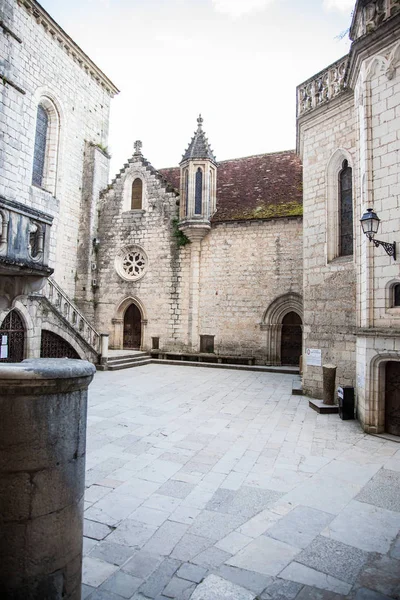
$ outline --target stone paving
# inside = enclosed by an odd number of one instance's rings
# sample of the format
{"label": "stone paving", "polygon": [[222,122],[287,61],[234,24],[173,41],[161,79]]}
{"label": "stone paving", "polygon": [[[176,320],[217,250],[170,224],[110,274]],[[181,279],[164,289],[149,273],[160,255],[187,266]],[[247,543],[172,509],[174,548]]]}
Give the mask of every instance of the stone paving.
{"label": "stone paving", "polygon": [[356,421],[341,421],[337,415],[319,415],[308,407],[307,399],[291,395],[293,375],[161,365],[149,365],[125,371],[98,373],[91,386],[89,400],[83,584],[83,597],[92,600],[152,599],[203,600],[380,600],[400,598],[400,444],[364,434]]}

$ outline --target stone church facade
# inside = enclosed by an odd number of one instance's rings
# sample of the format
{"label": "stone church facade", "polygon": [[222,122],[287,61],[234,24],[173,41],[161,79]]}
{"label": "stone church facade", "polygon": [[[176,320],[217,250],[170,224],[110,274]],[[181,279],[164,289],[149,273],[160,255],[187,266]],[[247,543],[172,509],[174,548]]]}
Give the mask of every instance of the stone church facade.
{"label": "stone church facade", "polygon": [[[397,239],[400,228],[400,167],[398,157],[400,146],[400,3],[396,0],[357,1],[350,30],[352,45],[349,54],[298,87],[298,150],[303,163],[304,197],[304,348],[320,349],[323,362],[337,365],[337,384],[355,386],[358,417],[366,431],[374,433],[389,432],[400,436],[400,287],[399,266],[393,255],[393,242]],[[322,394],[322,368],[317,365],[309,365],[305,356],[303,384],[305,393],[319,398]],[[372,208],[382,222],[375,238],[376,245],[363,233],[360,223],[368,208]]]}
{"label": "stone church facade", "polygon": [[[119,90],[35,0],[0,0],[1,90],[0,123],[0,363],[29,357],[70,356],[104,364],[108,345],[117,350],[139,349],[157,356],[200,356],[205,360],[270,365],[294,364],[303,353],[303,390],[309,397],[322,396],[322,363],[337,365],[337,384],[355,387],[358,417],[366,431],[400,434],[400,277],[393,244],[399,231],[400,57],[400,0],[357,0],[350,32],[351,52],[298,87],[297,150],[217,161],[204,133],[202,117],[179,166],[157,170],[144,158],[140,141],[133,154],[109,186],[108,126],[110,100]],[[366,215],[380,217],[380,230],[373,239],[364,235],[359,221]]]}

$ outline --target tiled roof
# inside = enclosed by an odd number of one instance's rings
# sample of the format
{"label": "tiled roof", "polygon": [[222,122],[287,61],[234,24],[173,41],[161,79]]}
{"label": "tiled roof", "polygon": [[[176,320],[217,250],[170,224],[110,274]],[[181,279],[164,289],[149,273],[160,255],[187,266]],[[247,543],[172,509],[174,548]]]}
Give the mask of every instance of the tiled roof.
{"label": "tiled roof", "polygon": [[[301,162],[294,150],[269,154],[265,154],[218,162],[217,189],[217,211],[211,220],[218,222],[237,220],[262,219],[302,215],[302,167]],[[180,190],[180,168],[168,168],[159,171],[168,182],[176,189]]]}

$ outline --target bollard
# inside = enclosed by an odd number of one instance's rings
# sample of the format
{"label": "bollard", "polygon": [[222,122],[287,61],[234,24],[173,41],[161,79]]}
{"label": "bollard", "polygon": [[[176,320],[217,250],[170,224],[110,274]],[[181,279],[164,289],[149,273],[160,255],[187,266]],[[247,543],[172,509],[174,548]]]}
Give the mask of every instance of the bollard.
{"label": "bollard", "polygon": [[95,372],[94,366],[87,361],[62,359],[32,359],[16,364],[0,365],[0,597],[12,600],[81,600],[82,543],[86,437],[87,389]]}
{"label": "bollard", "polygon": [[337,367],[331,364],[323,365],[323,405],[335,405],[335,387],[336,371]]}

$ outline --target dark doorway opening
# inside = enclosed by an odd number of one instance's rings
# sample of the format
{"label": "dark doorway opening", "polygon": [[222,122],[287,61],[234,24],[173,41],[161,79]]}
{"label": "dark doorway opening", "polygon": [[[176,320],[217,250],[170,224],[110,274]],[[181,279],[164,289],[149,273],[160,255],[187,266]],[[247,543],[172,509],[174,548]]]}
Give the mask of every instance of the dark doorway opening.
{"label": "dark doorway opening", "polygon": [[302,322],[300,316],[294,312],[289,312],[283,319],[282,323],[281,346],[281,365],[299,365],[300,359],[302,352]]}
{"label": "dark doorway opening", "polygon": [[200,352],[203,353],[214,353],[214,340],[215,336],[211,335],[201,335],[200,338]]}
{"label": "dark doorway opening", "polygon": [[41,339],[41,358],[65,358],[80,359],[80,357],[73,347],[68,342],[58,335],[48,330],[42,330]]}
{"label": "dark doorway opening", "polygon": [[391,361],[386,363],[385,392],[385,431],[390,434],[400,436],[400,362]]}
{"label": "dark doorway opening", "polygon": [[1,343],[0,363],[9,362],[7,363],[21,362],[24,358],[25,328],[22,319],[16,310],[12,310],[5,318],[3,322],[0,326],[0,345]]}
{"label": "dark doorway opening", "polygon": [[140,350],[141,344],[141,330],[142,326],[141,321],[141,314],[139,308],[135,304],[131,304],[126,311],[124,317],[124,328],[123,345],[124,349],[131,349]]}

